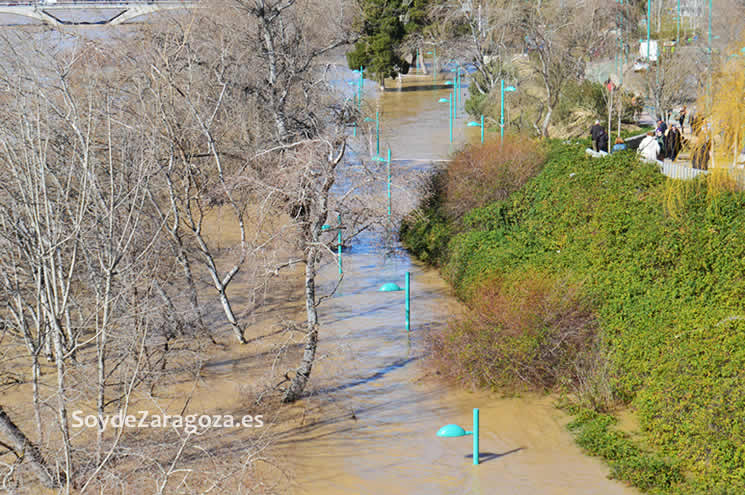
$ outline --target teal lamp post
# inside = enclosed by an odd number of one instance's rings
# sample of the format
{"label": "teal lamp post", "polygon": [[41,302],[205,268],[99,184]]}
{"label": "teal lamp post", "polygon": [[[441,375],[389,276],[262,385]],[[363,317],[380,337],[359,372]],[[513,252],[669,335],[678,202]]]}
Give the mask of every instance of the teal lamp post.
{"label": "teal lamp post", "polygon": [[501,83],[501,99],[500,122],[500,144],[503,143],[504,127],[504,92],[513,92],[517,90],[514,86],[510,86],[504,87],[504,81],[502,78]]}
{"label": "teal lamp post", "polygon": [[[376,127],[376,155],[380,155],[379,143],[380,145],[380,132],[379,115],[379,111],[376,110],[376,115],[375,119]],[[367,117],[363,120],[367,122],[372,122],[373,119]]]}
{"label": "teal lamp post", "polygon": [[388,147],[387,154],[387,158],[383,158],[379,156],[372,157],[373,160],[380,161],[385,161],[387,165],[387,209],[389,224],[391,220],[392,209],[391,202],[391,151]]}
{"label": "teal lamp post", "polygon": [[481,117],[480,123],[474,121],[468,122],[467,126],[472,127],[480,127],[481,129],[481,144],[485,143],[484,142],[484,117],[482,114]]}
{"label": "teal lamp post", "polygon": [[427,52],[427,54],[432,54],[433,56],[433,63],[432,67],[433,81],[435,81],[437,72],[436,68],[437,64],[437,57],[436,46],[433,46],[433,51]]}
{"label": "teal lamp post", "polygon": [[452,116],[453,120],[457,120],[457,92],[458,94],[457,87],[457,83],[453,80],[449,80],[444,82],[444,84],[452,87],[451,93],[452,99]]}
{"label": "teal lamp post", "polygon": [[451,92],[451,98],[440,98],[438,101],[442,103],[449,103],[449,132],[450,142],[453,143],[453,98]]}
{"label": "teal lamp post", "polygon": [[649,66],[651,71],[651,53],[650,49],[651,21],[651,0],[647,0],[647,57]]}
{"label": "teal lamp post", "polygon": [[454,83],[456,98],[455,97],[456,104],[459,104],[461,99],[460,94],[461,87],[460,70],[460,65],[457,65],[455,69],[450,70],[455,73],[454,79]]}
{"label": "teal lamp post", "polygon": [[405,281],[405,289],[403,289],[394,282],[389,282],[382,285],[378,290],[380,292],[386,292],[405,291],[405,324],[407,332],[410,331],[410,272],[406,272]]}
{"label": "teal lamp post", "polygon": [[479,408],[473,408],[473,431],[467,431],[455,424],[449,424],[439,429],[436,436],[443,437],[458,437],[470,435],[473,435],[473,465],[479,465]]}
{"label": "teal lamp post", "polygon": [[364,76],[364,69],[361,65],[359,70],[353,70],[354,73],[359,74],[358,86],[357,90],[358,94],[357,102],[359,111],[361,104],[363,92]]}

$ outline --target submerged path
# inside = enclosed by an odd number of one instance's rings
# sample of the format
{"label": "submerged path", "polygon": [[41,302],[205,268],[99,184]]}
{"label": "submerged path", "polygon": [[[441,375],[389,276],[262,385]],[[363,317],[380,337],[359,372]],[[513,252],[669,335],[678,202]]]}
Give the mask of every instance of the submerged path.
{"label": "submerged path", "polygon": [[[461,309],[447,285],[434,270],[410,259],[406,252],[396,246],[386,251],[374,236],[360,238],[344,256],[345,277],[338,294],[321,308],[320,358],[312,380],[316,394],[309,400],[323,405],[305,424],[283,434],[276,447],[290,466],[296,494],[432,495],[436,494],[625,495],[639,493],[621,483],[607,479],[608,468],[598,460],[583,455],[566,430],[567,417],[553,406],[551,398],[536,396],[504,399],[486,392],[471,392],[442,383],[424,356],[426,335],[446,324]],[[390,145],[395,156],[444,159],[448,154],[447,106],[440,107],[438,91],[383,93],[379,101],[383,117],[381,147]],[[443,439],[434,435],[441,426],[454,422],[470,430],[473,407],[481,408],[480,466],[472,466],[470,437]],[[383,293],[376,291],[385,282],[403,283],[405,271],[412,272],[412,332],[405,333],[403,292]],[[324,284],[331,285],[337,278],[336,265],[330,264],[323,271]],[[458,140],[464,140],[465,119],[461,113],[456,134]],[[398,166],[421,167],[421,163],[398,163]]]}

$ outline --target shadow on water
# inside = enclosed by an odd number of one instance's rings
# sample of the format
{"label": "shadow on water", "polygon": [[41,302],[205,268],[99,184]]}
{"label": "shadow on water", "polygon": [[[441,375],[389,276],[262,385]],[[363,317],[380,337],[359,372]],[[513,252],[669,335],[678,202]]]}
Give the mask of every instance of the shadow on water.
{"label": "shadow on water", "polygon": [[327,394],[345,390],[375,381],[385,377],[390,372],[399,369],[416,360],[420,357],[408,357],[410,358],[400,359],[391,364],[380,369],[376,372],[369,376],[362,378],[343,384],[333,387],[318,390],[318,394]]}
{"label": "shadow on water", "polygon": [[[501,453],[483,452],[479,452],[479,463],[483,464],[483,463],[487,462],[515,453],[525,450],[525,447],[520,447]],[[464,456],[464,458],[469,459],[473,459],[473,454],[469,454]]]}

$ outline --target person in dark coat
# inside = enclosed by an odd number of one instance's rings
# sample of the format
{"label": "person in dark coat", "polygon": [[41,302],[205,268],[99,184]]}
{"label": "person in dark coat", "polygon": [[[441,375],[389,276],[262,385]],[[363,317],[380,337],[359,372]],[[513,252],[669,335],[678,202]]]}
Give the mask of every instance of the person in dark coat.
{"label": "person in dark coat", "polygon": [[665,147],[666,157],[674,161],[677,157],[680,151],[681,145],[681,134],[679,128],[674,125],[668,130],[665,140]]}
{"label": "person in dark coat", "polygon": [[687,111],[687,107],[684,105],[680,111],[679,113],[679,117],[680,131],[682,135],[684,132],[684,122],[686,117]]}
{"label": "person in dark coat", "polygon": [[599,137],[598,138],[598,150],[596,151],[601,151],[608,152],[609,137],[605,130],[601,128],[601,133]]}
{"label": "person in dark coat", "polygon": [[[599,137],[600,139],[601,134],[605,133],[604,129],[600,124],[600,120],[595,120],[594,124],[590,130],[591,134],[593,151],[599,151],[598,143]],[[607,145],[607,137],[606,139],[606,147]]]}
{"label": "person in dark coat", "polygon": [[657,121],[657,125],[656,132],[660,132],[661,135],[664,135],[667,130],[667,125],[662,119],[658,119]]}

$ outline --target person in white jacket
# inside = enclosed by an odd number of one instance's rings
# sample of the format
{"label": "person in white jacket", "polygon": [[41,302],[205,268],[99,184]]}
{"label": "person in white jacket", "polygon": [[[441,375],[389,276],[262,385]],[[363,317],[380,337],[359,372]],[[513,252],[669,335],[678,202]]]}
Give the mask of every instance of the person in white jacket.
{"label": "person in white jacket", "polygon": [[642,155],[642,157],[648,161],[656,162],[658,154],[660,150],[659,145],[655,137],[653,132],[648,132],[644,139],[641,142],[638,148],[638,153]]}

